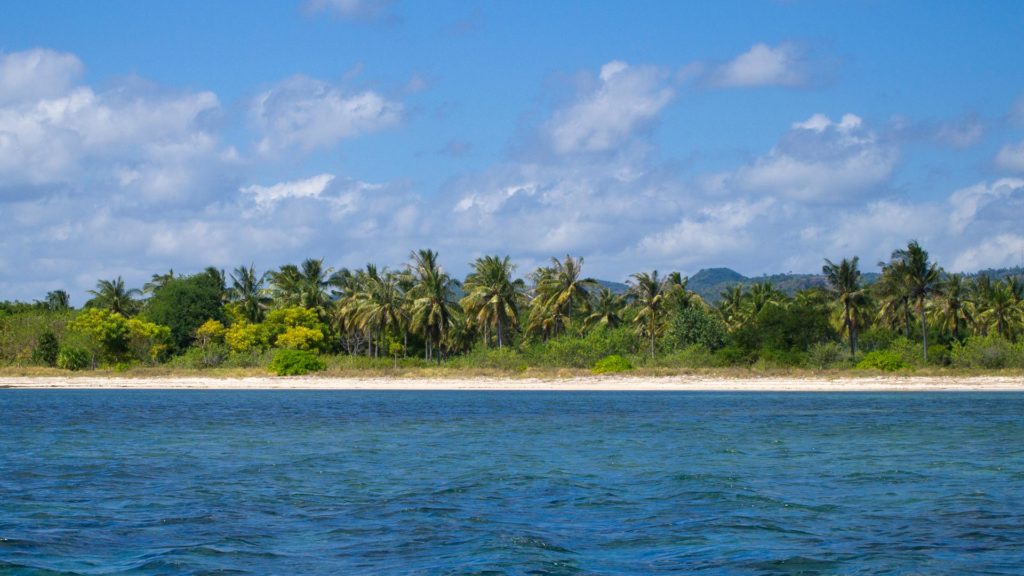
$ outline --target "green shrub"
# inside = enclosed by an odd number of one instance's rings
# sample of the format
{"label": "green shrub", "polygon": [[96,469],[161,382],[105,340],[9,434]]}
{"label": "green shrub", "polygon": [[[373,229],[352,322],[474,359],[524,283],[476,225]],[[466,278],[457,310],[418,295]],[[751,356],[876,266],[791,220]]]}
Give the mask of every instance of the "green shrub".
{"label": "green shrub", "polygon": [[680,350],[695,345],[699,345],[712,351],[717,350],[726,344],[727,330],[719,318],[698,306],[691,306],[677,311],[673,316],[666,334],[662,339],[662,347],[670,351]]}
{"label": "green shrub", "polygon": [[170,362],[171,366],[180,368],[197,369],[204,369],[222,366],[229,357],[230,353],[226,345],[217,343],[210,343],[205,346],[188,348],[185,353],[173,358]]}
{"label": "green shrub", "polygon": [[280,349],[275,352],[272,360],[269,366],[270,371],[280,376],[295,375],[301,375],[316,371],[321,371],[326,369],[326,364],[315,353],[303,350],[289,349]]}
{"label": "green shrub", "polygon": [[507,371],[522,371],[528,369],[528,364],[523,355],[511,347],[495,348],[489,348],[479,345],[465,355],[455,358],[450,364],[455,367],[502,370]]}
{"label": "green shrub", "polygon": [[33,358],[37,363],[52,367],[56,365],[57,359],[59,352],[59,343],[57,338],[52,331],[47,330],[39,336],[36,347],[33,353]]}
{"label": "green shrub", "polygon": [[589,332],[582,338],[570,335],[565,335],[543,342],[535,343],[523,349],[523,354],[530,366],[589,368],[600,359],[613,354],[625,354],[634,353],[638,350],[639,342],[635,332],[626,326],[615,329],[596,329]]}
{"label": "green shrub", "polygon": [[847,364],[848,353],[846,349],[842,344],[835,342],[826,342],[822,343],[813,344],[808,351],[807,358],[807,364],[809,367],[822,370],[841,366]]}
{"label": "green shrub", "polygon": [[859,369],[871,369],[885,371],[895,371],[910,368],[898,351],[890,350],[876,350],[868,353],[855,365]]}
{"label": "green shrub", "polygon": [[950,359],[952,366],[960,368],[985,368],[989,369],[1010,368],[1024,368],[1024,344],[1019,343],[1015,346],[997,334],[991,334],[986,336],[974,336],[967,339],[965,343],[954,342],[950,352]]}
{"label": "green shrub", "polygon": [[91,355],[86,349],[71,347],[62,347],[57,354],[56,363],[57,367],[68,370],[76,371],[88,368],[91,364]]}
{"label": "green shrub", "polygon": [[635,367],[627,360],[619,355],[609,355],[596,362],[591,371],[596,374],[614,373],[632,370]]}

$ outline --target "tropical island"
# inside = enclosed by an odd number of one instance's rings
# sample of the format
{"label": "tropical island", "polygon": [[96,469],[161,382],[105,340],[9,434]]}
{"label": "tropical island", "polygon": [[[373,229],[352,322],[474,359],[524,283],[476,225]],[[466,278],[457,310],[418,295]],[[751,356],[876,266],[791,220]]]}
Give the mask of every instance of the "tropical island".
{"label": "tropical island", "polygon": [[1018,268],[965,275],[945,272],[915,240],[879,264],[879,273],[863,272],[858,257],[824,261],[821,275],[748,279],[728,270],[703,271],[691,280],[679,273],[637,272],[623,285],[586,277],[583,258],[554,259],[521,278],[509,257],[487,256],[476,259],[464,280],[451,278],[432,249],[412,252],[408,263],[394,270],[369,264],[360,270],[330,269],[318,258],[264,272],[242,265],[227,274],[213,267],[195,274],[156,273],[141,289],[129,288],[121,278],[99,281],[82,309],[72,309],[67,291],[53,291],[37,302],[0,302],[0,369],[6,375],[105,374],[301,375],[318,371],[329,374],[418,375],[578,376],[589,373],[673,374],[712,371],[721,374],[830,371],[862,374],[901,371],[929,374],[951,371],[1018,373],[1024,366],[1024,271]]}

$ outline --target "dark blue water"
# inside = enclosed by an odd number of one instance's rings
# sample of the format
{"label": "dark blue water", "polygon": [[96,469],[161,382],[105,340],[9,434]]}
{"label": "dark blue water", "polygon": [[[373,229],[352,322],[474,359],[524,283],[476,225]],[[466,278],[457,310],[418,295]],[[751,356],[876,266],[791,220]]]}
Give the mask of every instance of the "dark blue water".
{"label": "dark blue water", "polygon": [[0,574],[647,574],[665,572],[729,574],[1023,574],[1024,567],[1024,394],[761,394],[681,393],[52,391],[0,390]]}

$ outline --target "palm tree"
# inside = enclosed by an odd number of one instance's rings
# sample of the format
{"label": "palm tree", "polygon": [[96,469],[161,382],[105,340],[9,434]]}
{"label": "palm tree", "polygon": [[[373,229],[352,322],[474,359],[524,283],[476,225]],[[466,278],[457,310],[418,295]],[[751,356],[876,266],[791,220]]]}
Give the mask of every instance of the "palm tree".
{"label": "palm tree", "polygon": [[734,330],[742,325],[745,320],[743,312],[744,294],[743,286],[740,284],[736,284],[721,292],[717,310],[723,322],[730,330]]}
{"label": "palm tree", "polygon": [[591,307],[591,313],[585,320],[585,325],[589,327],[616,328],[622,323],[622,315],[625,304],[625,298],[621,295],[615,293],[607,287],[602,287],[593,300]]}
{"label": "palm tree", "polygon": [[506,340],[506,332],[518,326],[520,306],[525,301],[525,282],[521,279],[511,279],[515,268],[508,257],[486,256],[477,259],[471,264],[472,270],[464,282],[465,295],[461,302],[468,319],[484,328],[483,338],[485,345],[489,345],[489,332],[493,326],[498,348],[502,348]]}
{"label": "palm tree", "polygon": [[588,311],[590,300],[589,291],[597,287],[597,282],[591,278],[580,278],[584,258],[575,259],[568,255],[563,262],[555,258],[551,259],[552,267],[538,270],[535,291],[543,308],[551,317],[550,327],[553,334],[557,335],[573,317],[577,311]]}
{"label": "palm tree", "polygon": [[928,252],[923,249],[915,239],[908,244],[907,249],[900,249],[893,252],[891,258],[890,268],[902,279],[903,289],[909,301],[914,302],[917,313],[919,317],[922,334],[923,356],[926,362],[928,358],[927,347],[927,330],[925,310],[925,302],[932,295],[941,293],[941,270],[936,263],[929,262]]}
{"label": "palm tree", "polygon": [[942,291],[933,308],[933,316],[942,329],[947,330],[951,333],[953,340],[959,341],[961,336],[961,326],[968,326],[972,323],[974,306],[969,296],[968,286],[961,274],[951,274],[943,281]]}
{"label": "palm tree", "polygon": [[984,301],[980,303],[981,310],[978,315],[978,320],[985,329],[994,329],[996,333],[1008,340],[1013,340],[1015,332],[1024,322],[1024,304],[1017,293],[1015,284],[1008,279],[992,283]]}
{"label": "palm tree", "polygon": [[135,297],[141,295],[141,291],[137,289],[127,289],[123,279],[119,276],[114,280],[98,280],[97,289],[87,291],[95,297],[86,305],[91,307],[102,308],[127,316],[131,315],[135,311],[137,304]]}
{"label": "palm tree", "polygon": [[[439,266],[437,253],[427,249],[411,253],[412,262],[409,266],[409,276],[412,280],[408,295],[411,302],[410,316],[412,328],[423,332],[427,345],[425,354],[428,360],[432,355],[434,349],[440,350],[446,334],[454,321],[454,312],[457,307],[453,289],[456,284]],[[436,359],[440,362],[440,353]]]}
{"label": "palm tree", "polygon": [[55,290],[47,293],[45,299],[38,303],[50,311],[66,311],[71,309],[69,294],[63,290]]}
{"label": "palm tree", "polygon": [[646,335],[650,341],[650,351],[652,358],[655,354],[656,338],[660,331],[663,319],[662,314],[669,287],[668,277],[659,279],[657,269],[649,274],[644,272],[632,274],[629,291],[638,309],[633,320],[642,335]]}
{"label": "palm tree", "polygon": [[290,264],[282,265],[278,271],[271,273],[270,278],[274,288],[275,302],[278,306],[300,306],[317,311],[323,318],[329,299],[329,289],[332,284],[332,269],[323,267],[323,259],[307,259],[302,262],[301,267]]}
{"label": "palm tree", "polygon": [[231,286],[229,293],[229,300],[239,303],[243,315],[250,323],[257,323],[263,320],[264,311],[269,305],[271,300],[267,294],[265,286],[269,271],[258,276],[252,263],[249,267],[239,266],[230,274]]}
{"label": "palm tree", "polygon": [[208,266],[203,272],[210,280],[213,285],[218,289],[221,302],[226,303],[229,297],[229,292],[226,286],[226,279],[224,271],[213,266]]}
{"label": "palm tree", "polygon": [[153,274],[150,281],[145,283],[142,290],[143,293],[153,295],[161,288],[174,279],[174,272],[172,268],[165,274]]}
{"label": "palm tree", "polygon": [[343,316],[347,324],[357,328],[363,332],[368,343],[368,355],[378,356],[383,340],[389,331],[404,333],[409,321],[409,314],[405,307],[405,296],[401,289],[399,275],[389,272],[385,269],[383,273],[378,272],[376,266],[368,264],[365,271],[361,270],[356,273],[349,292],[341,302]]}
{"label": "palm tree", "polygon": [[865,303],[864,292],[860,285],[861,273],[858,268],[859,257],[855,256],[849,260],[845,258],[838,264],[826,259],[822,270],[831,289],[832,294],[843,310],[843,320],[841,332],[845,332],[849,337],[851,357],[856,355],[856,343],[858,330],[856,309]]}

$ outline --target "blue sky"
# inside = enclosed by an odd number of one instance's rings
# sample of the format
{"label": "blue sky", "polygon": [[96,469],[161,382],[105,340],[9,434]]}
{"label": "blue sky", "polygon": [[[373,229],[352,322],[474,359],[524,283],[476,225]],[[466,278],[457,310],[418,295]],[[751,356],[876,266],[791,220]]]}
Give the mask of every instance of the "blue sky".
{"label": "blue sky", "polygon": [[583,255],[590,275],[621,281],[640,269],[694,273],[704,266],[728,266],[746,274],[819,271],[823,259],[859,255],[866,269],[914,237],[949,270],[1020,265],[1024,252],[1024,104],[1024,4],[1017,2],[473,2],[346,0],[244,2],[9,2],[0,26],[0,298],[40,299],[49,289],[68,289],[78,305],[97,279],[122,275],[134,286],[167,269],[183,272],[253,263],[262,270],[316,256],[332,266],[401,265],[414,248],[433,247],[451,272],[462,276],[475,256],[491,253],[512,255],[522,275],[554,255]]}

